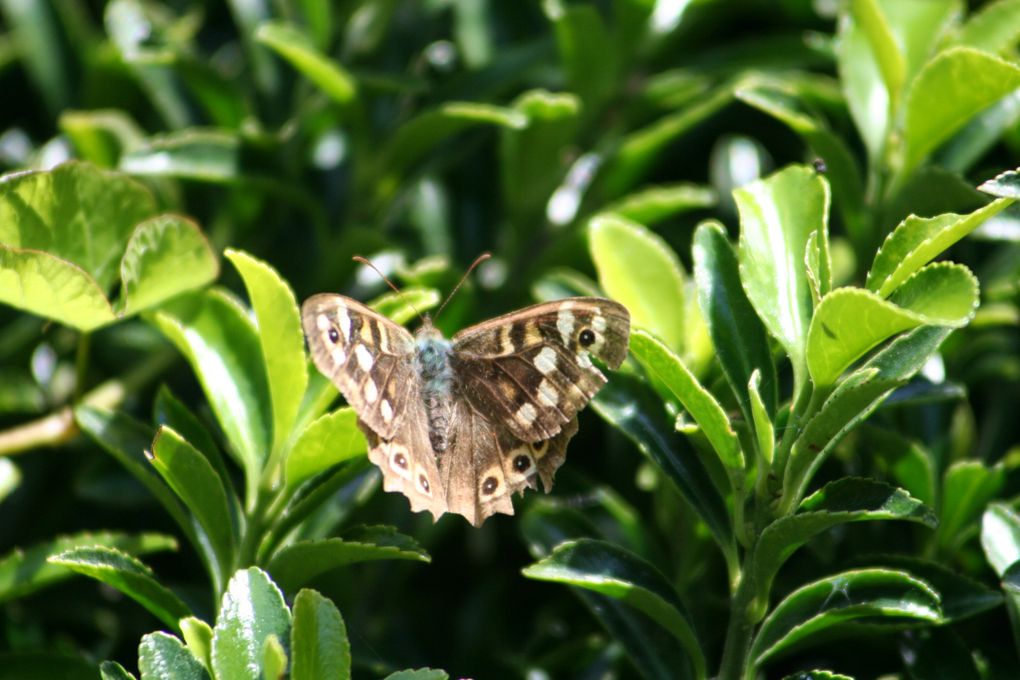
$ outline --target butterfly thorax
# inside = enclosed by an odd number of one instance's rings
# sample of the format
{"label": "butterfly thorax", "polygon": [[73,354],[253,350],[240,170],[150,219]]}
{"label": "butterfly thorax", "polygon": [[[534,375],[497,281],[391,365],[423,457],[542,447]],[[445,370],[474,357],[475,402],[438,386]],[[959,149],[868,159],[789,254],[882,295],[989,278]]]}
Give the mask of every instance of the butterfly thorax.
{"label": "butterfly thorax", "polygon": [[426,323],[416,334],[417,350],[416,361],[420,382],[421,397],[426,409],[430,442],[434,451],[440,453],[446,450],[450,444],[449,435],[452,418],[453,374],[450,364],[451,344],[431,323]]}

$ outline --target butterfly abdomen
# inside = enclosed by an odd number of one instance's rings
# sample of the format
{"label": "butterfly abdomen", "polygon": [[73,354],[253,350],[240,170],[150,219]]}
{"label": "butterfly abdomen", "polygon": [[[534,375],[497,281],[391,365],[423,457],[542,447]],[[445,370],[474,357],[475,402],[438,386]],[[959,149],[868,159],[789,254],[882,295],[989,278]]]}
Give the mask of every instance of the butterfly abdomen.
{"label": "butterfly abdomen", "polygon": [[443,452],[448,448],[452,413],[452,390],[453,374],[450,364],[451,347],[448,340],[429,334],[418,338],[417,363],[420,377],[421,395],[427,415],[429,439],[435,453]]}

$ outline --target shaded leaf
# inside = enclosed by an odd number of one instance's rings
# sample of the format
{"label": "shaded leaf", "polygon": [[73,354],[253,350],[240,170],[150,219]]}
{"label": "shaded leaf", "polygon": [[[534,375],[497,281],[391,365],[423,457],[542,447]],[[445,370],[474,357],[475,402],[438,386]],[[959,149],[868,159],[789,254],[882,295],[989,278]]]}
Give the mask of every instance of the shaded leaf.
{"label": "shaded leaf", "polygon": [[300,591],[295,598],[293,608],[293,623],[290,648],[293,659],[290,679],[295,680],[345,680],[350,677],[351,663],[351,654],[345,625],[339,611],[333,603],[315,591],[306,589]]}
{"label": "shaded leaf", "polygon": [[301,433],[291,447],[285,463],[287,488],[293,489],[308,479],[334,465],[363,454],[367,451],[367,445],[364,435],[357,426],[358,415],[353,408],[345,407],[322,416],[308,425]]}

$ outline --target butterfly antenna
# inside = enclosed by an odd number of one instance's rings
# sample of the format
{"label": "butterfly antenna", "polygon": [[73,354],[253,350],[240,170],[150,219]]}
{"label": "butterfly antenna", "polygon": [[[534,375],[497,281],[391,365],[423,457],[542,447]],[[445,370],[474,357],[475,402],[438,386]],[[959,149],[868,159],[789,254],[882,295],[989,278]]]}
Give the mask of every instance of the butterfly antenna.
{"label": "butterfly antenna", "polygon": [[492,257],[490,253],[483,253],[477,257],[467,270],[458,283],[449,294],[436,313],[435,316],[437,319],[443,310],[471,273],[478,265]]}
{"label": "butterfly antenna", "polygon": [[[353,261],[366,265],[376,272],[393,291],[399,295],[403,292],[389,279],[369,260],[359,255],[352,256]],[[409,299],[405,301],[414,311],[424,324],[426,320]]]}

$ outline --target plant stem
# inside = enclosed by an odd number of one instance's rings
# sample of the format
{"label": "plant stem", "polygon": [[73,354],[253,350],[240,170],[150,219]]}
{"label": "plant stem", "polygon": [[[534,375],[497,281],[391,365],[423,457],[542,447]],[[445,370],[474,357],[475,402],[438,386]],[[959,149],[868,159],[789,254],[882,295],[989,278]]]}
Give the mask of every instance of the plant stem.
{"label": "plant stem", "polygon": [[[44,446],[55,446],[70,440],[79,433],[74,420],[73,406],[66,406],[55,412],[33,421],[0,432],[0,456],[12,455],[32,450]],[[167,349],[154,353],[133,370],[118,378],[108,380],[87,393],[76,403],[107,409],[111,409],[119,405],[127,395],[136,391],[163,371],[177,357],[174,351]]]}
{"label": "plant stem", "polygon": [[748,611],[754,597],[754,582],[749,577],[752,557],[754,553],[753,547],[746,553],[740,580],[731,598],[730,616],[719,673],[716,680],[740,680],[745,677],[748,663],[748,654],[755,625]]}
{"label": "plant stem", "polygon": [[88,366],[88,361],[90,353],[91,336],[91,332],[81,332],[76,350],[75,365],[75,382],[72,401],[77,402],[82,398],[87,378]]}

